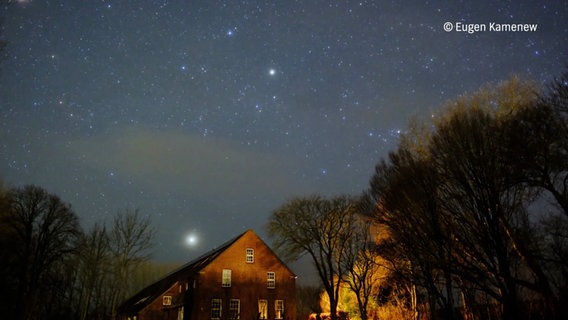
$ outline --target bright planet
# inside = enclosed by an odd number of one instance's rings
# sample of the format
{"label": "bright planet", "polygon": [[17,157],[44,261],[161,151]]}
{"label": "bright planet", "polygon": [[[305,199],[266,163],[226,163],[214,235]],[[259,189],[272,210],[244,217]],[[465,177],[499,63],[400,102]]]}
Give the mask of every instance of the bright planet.
{"label": "bright planet", "polygon": [[198,239],[197,235],[193,234],[188,234],[185,239],[185,241],[186,245],[191,246],[189,247],[194,246],[198,243]]}

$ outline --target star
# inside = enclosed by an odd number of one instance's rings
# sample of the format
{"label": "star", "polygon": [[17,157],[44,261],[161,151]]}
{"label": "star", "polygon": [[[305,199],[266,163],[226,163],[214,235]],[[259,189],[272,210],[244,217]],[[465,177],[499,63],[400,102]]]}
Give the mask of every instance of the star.
{"label": "star", "polygon": [[225,33],[227,37],[233,37],[235,35],[237,28],[235,27],[236,28],[231,28],[227,29],[226,33]]}
{"label": "star", "polygon": [[[16,184],[38,184],[53,192],[76,208],[79,216],[92,224],[91,212],[114,212],[128,203],[150,216],[156,215],[155,224],[167,231],[159,233],[156,261],[177,261],[188,252],[176,252],[171,241],[186,249],[192,245],[207,247],[223,242],[236,226],[224,217],[229,213],[247,228],[261,229],[283,197],[307,193],[338,194],[365,190],[373,167],[406,134],[408,117],[430,118],[445,101],[466,92],[473,92],[484,83],[505,80],[510,74],[521,73],[541,84],[560,74],[568,44],[563,24],[568,14],[561,1],[539,4],[524,0],[524,6],[472,5],[465,9],[451,4],[433,8],[414,0],[420,10],[400,10],[406,7],[389,0],[378,6],[371,1],[358,1],[352,6],[326,6],[324,1],[283,2],[277,6],[241,1],[224,1],[218,6],[196,1],[190,7],[168,1],[139,0],[136,6],[121,5],[116,1],[92,1],[58,0],[55,6],[48,1],[2,0],[8,4],[2,37],[11,41],[0,53],[0,157],[0,180]],[[455,32],[439,32],[444,21],[472,21],[488,12],[497,12],[493,19],[505,18],[513,23],[548,21],[533,33],[483,33],[477,39]],[[228,197],[219,203],[218,194]],[[170,231],[180,236],[172,240]]]}

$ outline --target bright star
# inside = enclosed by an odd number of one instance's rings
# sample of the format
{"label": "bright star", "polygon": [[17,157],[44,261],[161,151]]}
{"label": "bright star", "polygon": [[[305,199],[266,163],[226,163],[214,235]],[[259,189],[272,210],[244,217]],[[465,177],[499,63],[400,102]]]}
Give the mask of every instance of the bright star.
{"label": "bright star", "polygon": [[272,68],[270,69],[269,70],[269,74],[270,76],[274,76],[276,74],[276,70]]}

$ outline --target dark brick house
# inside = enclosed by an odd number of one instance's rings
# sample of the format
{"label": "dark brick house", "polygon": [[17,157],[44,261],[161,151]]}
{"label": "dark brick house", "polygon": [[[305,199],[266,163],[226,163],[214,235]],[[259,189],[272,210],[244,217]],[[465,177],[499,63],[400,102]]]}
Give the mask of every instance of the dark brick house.
{"label": "dark brick house", "polygon": [[118,309],[119,320],[152,320],[156,319],[173,320],[189,319],[194,320],[253,320],[257,319],[276,320],[296,320],[295,275],[251,229],[174,271],[137,293],[122,304]]}

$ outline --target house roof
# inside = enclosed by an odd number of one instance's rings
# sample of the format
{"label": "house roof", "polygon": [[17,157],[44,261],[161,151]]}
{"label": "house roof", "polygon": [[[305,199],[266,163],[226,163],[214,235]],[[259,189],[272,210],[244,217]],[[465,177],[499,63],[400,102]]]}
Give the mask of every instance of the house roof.
{"label": "house roof", "polygon": [[128,313],[133,314],[138,312],[158,297],[176,282],[185,279],[198,272],[210,263],[234,243],[248,232],[254,232],[251,230],[247,230],[247,231],[198,257],[166,275],[162,278],[144,288],[121,304],[118,308],[118,313]]}

